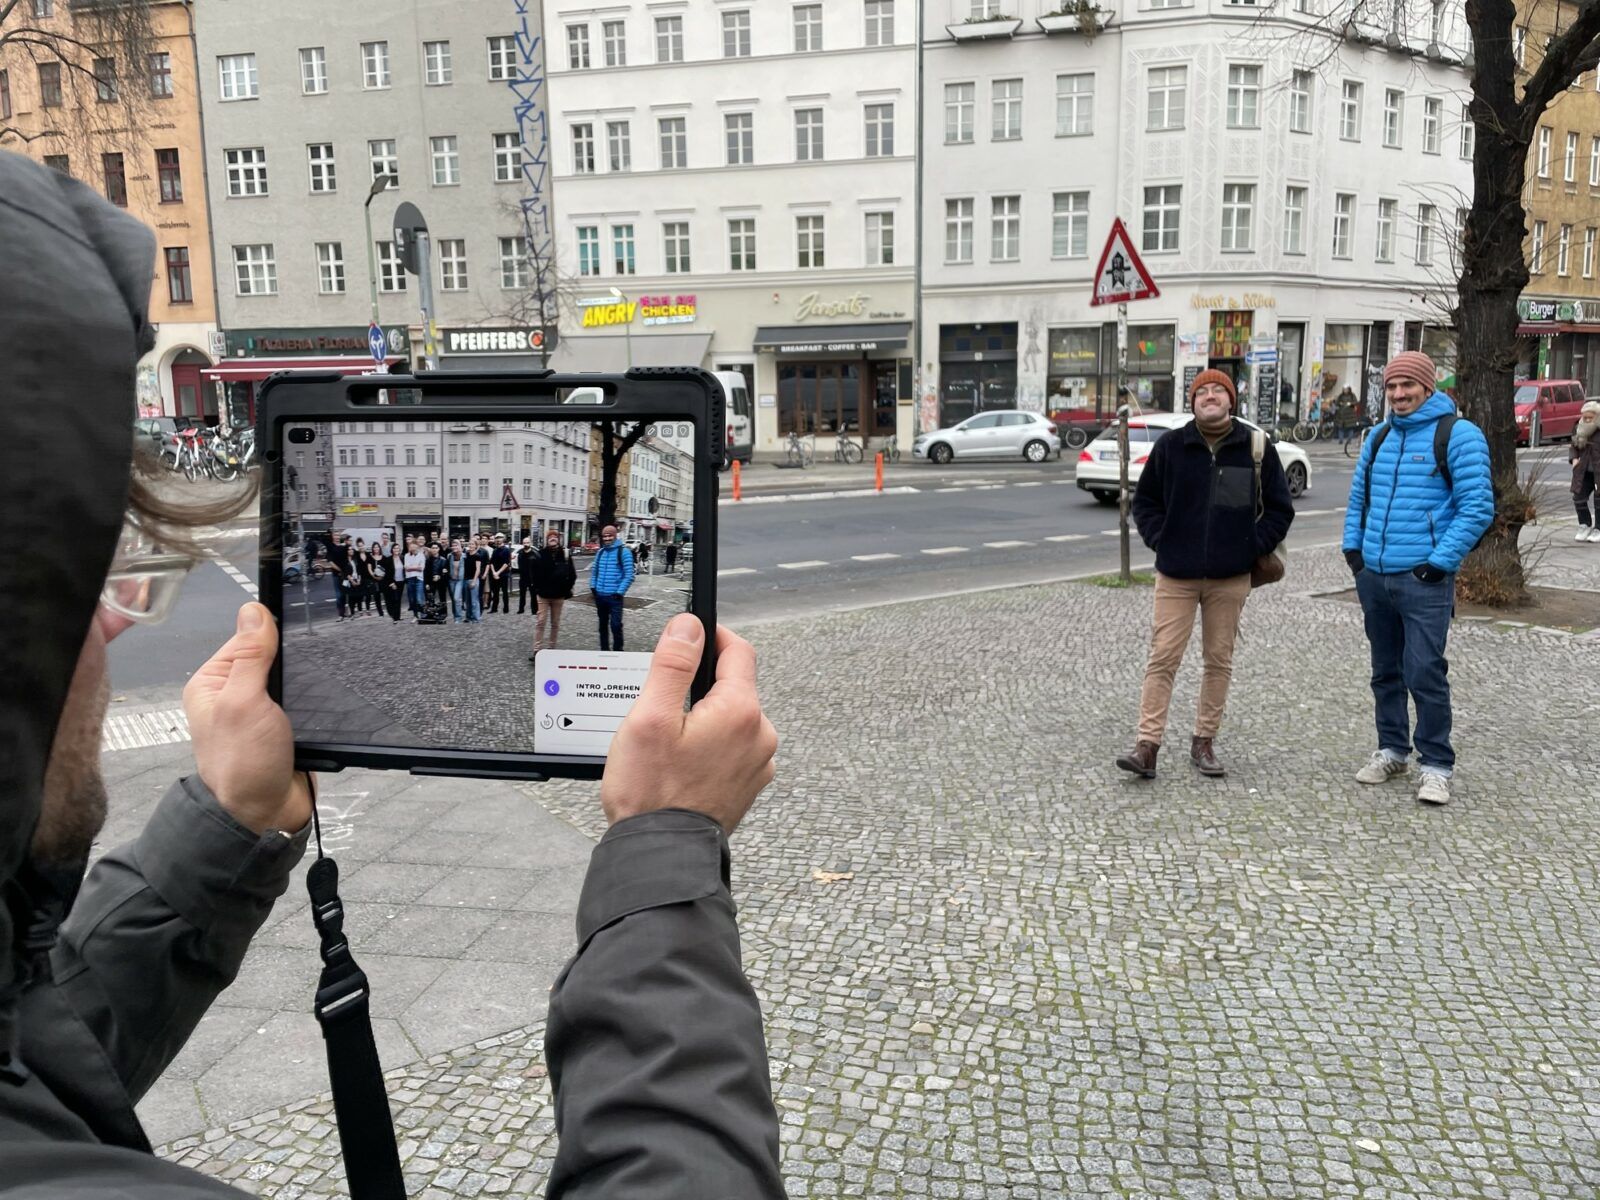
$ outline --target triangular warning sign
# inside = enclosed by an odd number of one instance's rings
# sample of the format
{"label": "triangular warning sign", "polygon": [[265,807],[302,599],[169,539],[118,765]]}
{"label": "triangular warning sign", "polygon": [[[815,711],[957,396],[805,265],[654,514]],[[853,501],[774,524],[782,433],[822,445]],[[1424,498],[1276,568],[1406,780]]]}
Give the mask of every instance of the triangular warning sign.
{"label": "triangular warning sign", "polygon": [[1127,230],[1119,218],[1115,218],[1095,274],[1091,306],[1122,303],[1159,296],[1159,291],[1131,242]]}
{"label": "triangular warning sign", "polygon": [[499,509],[501,511],[507,511],[519,509],[520,505],[514,494],[510,484],[504,484]]}

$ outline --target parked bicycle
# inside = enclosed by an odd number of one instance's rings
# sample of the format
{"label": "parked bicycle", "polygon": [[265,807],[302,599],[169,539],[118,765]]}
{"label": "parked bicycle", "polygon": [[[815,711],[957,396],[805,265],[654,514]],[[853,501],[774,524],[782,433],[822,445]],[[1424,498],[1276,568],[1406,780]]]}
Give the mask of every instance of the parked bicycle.
{"label": "parked bicycle", "polygon": [[805,468],[812,466],[815,460],[815,435],[810,435],[803,441],[797,432],[790,432],[786,449],[785,466]]}
{"label": "parked bicycle", "polygon": [[1345,458],[1358,458],[1363,449],[1365,440],[1374,424],[1364,416],[1357,425],[1350,429],[1349,436],[1344,438],[1342,447]]}
{"label": "parked bicycle", "polygon": [[898,445],[897,436],[892,436],[880,440],[876,453],[882,453],[885,462],[898,462],[900,458],[900,451]]}
{"label": "parked bicycle", "polygon": [[863,456],[863,446],[851,439],[847,432],[841,430],[836,434],[834,453],[834,461],[849,464],[861,463]]}

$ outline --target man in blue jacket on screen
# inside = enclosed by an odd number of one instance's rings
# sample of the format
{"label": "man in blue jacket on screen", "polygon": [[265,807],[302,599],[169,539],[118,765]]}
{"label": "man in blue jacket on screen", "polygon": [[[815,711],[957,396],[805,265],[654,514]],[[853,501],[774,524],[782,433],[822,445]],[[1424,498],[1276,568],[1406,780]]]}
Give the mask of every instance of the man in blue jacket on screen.
{"label": "man in blue jacket on screen", "polygon": [[1417,800],[1437,805],[1448,804],[1455,756],[1450,739],[1452,716],[1445,649],[1453,609],[1456,571],[1494,519],[1494,504],[1487,439],[1474,424],[1458,416],[1454,400],[1436,389],[1436,367],[1428,355],[1412,351],[1399,354],[1384,369],[1385,396],[1391,416],[1368,435],[1353,478],[1342,547],[1355,578],[1371,652],[1371,684],[1375,699],[1378,749],[1355,776],[1363,784],[1378,784],[1406,774],[1413,743],[1407,701],[1408,693],[1416,709],[1414,742],[1421,769]]}

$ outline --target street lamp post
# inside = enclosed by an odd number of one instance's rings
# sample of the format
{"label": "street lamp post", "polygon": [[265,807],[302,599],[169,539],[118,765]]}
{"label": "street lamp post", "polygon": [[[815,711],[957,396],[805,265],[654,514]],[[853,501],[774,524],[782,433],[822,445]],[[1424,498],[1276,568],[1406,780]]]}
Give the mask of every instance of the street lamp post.
{"label": "street lamp post", "polygon": [[379,325],[377,273],[377,266],[370,214],[370,205],[377,196],[397,181],[397,177],[385,173],[379,175],[374,179],[364,204],[364,216],[367,254],[369,262],[369,285],[372,325]]}
{"label": "street lamp post", "polygon": [[[631,369],[633,362],[631,350],[631,320],[624,322],[626,352],[627,360],[627,366]],[[628,298],[617,287],[613,286],[608,289],[610,295],[620,304],[626,304]]]}

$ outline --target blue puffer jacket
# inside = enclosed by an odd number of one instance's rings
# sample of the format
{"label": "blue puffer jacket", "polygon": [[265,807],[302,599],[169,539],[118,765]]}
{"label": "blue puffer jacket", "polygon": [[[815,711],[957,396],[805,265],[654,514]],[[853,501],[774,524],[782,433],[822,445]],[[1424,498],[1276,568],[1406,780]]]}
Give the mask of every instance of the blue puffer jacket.
{"label": "blue puffer jacket", "polygon": [[[1344,550],[1360,549],[1366,568],[1380,574],[1402,573],[1427,563],[1452,574],[1492,522],[1494,507],[1488,447],[1482,431],[1463,418],[1452,429],[1447,453],[1453,489],[1435,469],[1433,443],[1435,426],[1440,418],[1456,411],[1449,396],[1436,391],[1414,414],[1389,417],[1391,428],[1372,463],[1370,447],[1378,431],[1370,433],[1353,478],[1342,545]],[[1365,480],[1371,472],[1371,510],[1362,529]]]}

